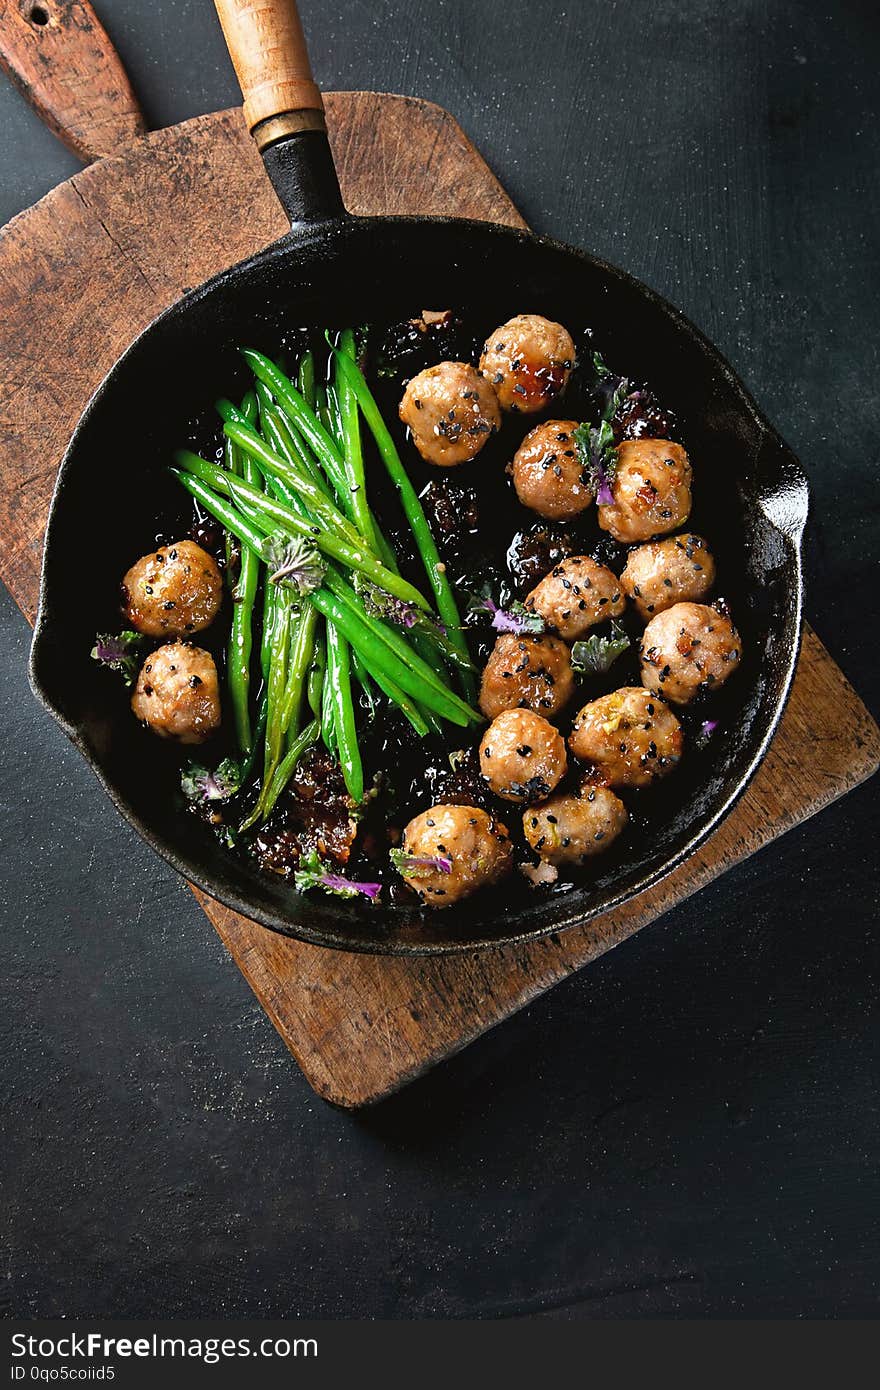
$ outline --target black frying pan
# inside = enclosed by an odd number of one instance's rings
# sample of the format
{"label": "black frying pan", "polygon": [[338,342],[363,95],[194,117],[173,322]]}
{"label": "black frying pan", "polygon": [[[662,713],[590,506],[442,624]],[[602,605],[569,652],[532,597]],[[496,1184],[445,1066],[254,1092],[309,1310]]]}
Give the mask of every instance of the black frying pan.
{"label": "black frying pan", "polygon": [[[292,229],[279,242],[189,294],[157,319],[127,350],[99,388],[74,433],[61,467],[48,525],[40,605],[31,658],[32,688],[83,754],[122,813],[160,855],[209,894],[272,929],[326,946],[377,953],[437,953],[524,940],[579,924],[653,885],[693,851],[734,805],[763,756],[781,715],[797,659],[802,607],[801,537],[809,504],[806,481],[795,458],[758,409],[721,355],[678,311],[623,271],[555,242],[493,225],[448,219],[356,218],[345,213],[298,19],[291,0],[216,0],[246,99],[245,113]],[[190,432],[193,415],[243,378],[237,346],[246,343],[272,349],[293,325],[387,321],[412,315],[424,300],[466,307],[490,329],[517,311],[539,312],[568,324],[590,324],[606,358],[649,382],[678,413],[694,464],[700,527],[711,539],[747,655],[731,683],[724,727],[705,752],[684,759],[648,836],[624,836],[619,853],[599,861],[591,885],[560,896],[538,896],[524,884],[507,899],[484,893],[446,913],[425,914],[298,895],[222,848],[194,818],[174,809],[176,772],[134,722],[125,697],[88,658],[96,628],[119,621],[112,607],[121,573],[154,543],[156,509],[129,500],[162,493],[165,463]]]}

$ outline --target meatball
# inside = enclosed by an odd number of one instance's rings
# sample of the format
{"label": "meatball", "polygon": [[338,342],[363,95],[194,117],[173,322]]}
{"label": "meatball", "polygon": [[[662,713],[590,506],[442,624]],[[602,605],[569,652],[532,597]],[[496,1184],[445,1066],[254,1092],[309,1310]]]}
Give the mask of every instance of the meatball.
{"label": "meatball", "polygon": [[212,656],[200,648],[180,642],[173,642],[160,647],[148,657],[139,674],[131,702],[133,714],[159,736],[176,740],[184,744],[198,744],[204,742],[219,728],[221,717],[217,670]]}
{"label": "meatball", "polygon": [[687,602],[677,604],[652,618],[645,629],[641,643],[641,673],[645,686],[677,704],[688,704],[700,690],[713,688],[724,682],[738,666],[742,653],[741,639],[729,618],[710,606]]}
{"label": "meatball", "polygon": [[122,582],[123,611],[131,626],[142,633],[155,637],[183,636],[206,629],[217,615],[222,601],[223,583],[219,568],[213,557],[193,541],[185,540],[160,548],[142,557],[126,573]]}
{"label": "meatball", "polygon": [[690,533],[643,545],[630,552],[620,580],[623,590],[634,602],[638,611],[647,622],[653,613],[660,613],[681,601],[699,599],[709,591],[715,579],[715,562],[702,538]]}
{"label": "meatball", "polygon": [[547,624],[568,642],[579,638],[593,626],[611,617],[617,617],[624,611],[626,604],[618,577],[610,570],[587,557],[578,556],[563,560],[532,590],[525,600],[526,608],[541,615]]}
{"label": "meatball", "polygon": [[531,637],[504,634],[498,638],[483,673],[479,703],[481,711],[490,720],[505,710],[521,707],[536,710],[549,718],[558,713],[570,699],[574,686],[569,648],[560,639],[551,636]]}
{"label": "meatball", "polygon": [[523,828],[526,841],[541,859],[551,864],[578,863],[609,848],[627,823],[627,811],[620,799],[608,788],[597,783],[586,783],[578,795],[557,794],[543,805],[527,810],[523,816]]}
{"label": "meatball", "polygon": [[410,430],[416,449],[427,462],[444,467],[459,465],[474,458],[492,434],[499,429],[501,419],[498,401],[492,388],[472,365],[460,362],[443,362],[421,372],[407,383],[399,408],[400,419]]}
{"label": "meatball", "polygon": [[591,505],[593,498],[573,437],[578,422],[569,420],[542,422],[526,435],[515,455],[511,467],[515,489],[521,503],[547,519],[562,520],[573,518]]}
{"label": "meatball", "polygon": [[678,720],[661,697],[642,687],[623,687],[584,706],[577,715],[568,741],[570,751],[577,757],[594,765],[597,779],[612,787],[643,787],[670,772],[680,760],[683,743],[683,736]]}
{"label": "meatball", "polygon": [[542,800],[552,792],[566,772],[567,762],[565,743],[558,731],[542,716],[529,709],[509,709],[501,712],[485,732],[479,749],[481,774],[495,794],[506,800],[527,804]]}
{"label": "meatball", "polygon": [[614,502],[597,506],[598,524],[617,540],[624,543],[647,540],[674,530],[686,521],[691,507],[691,467],[685,450],[677,443],[653,439],[624,440],[617,448],[617,466],[611,489]]}
{"label": "meatball", "polygon": [[476,807],[439,804],[413,818],[404,830],[401,849],[406,857],[399,865],[401,876],[422,898],[427,905],[440,908],[449,906],[470,895],[483,886],[497,882],[510,871],[512,864],[512,847],[507,828],[485,811]]}
{"label": "meatball", "polygon": [[534,314],[520,314],[500,326],[486,341],[480,363],[482,373],[495,389],[502,410],[532,414],[544,409],[564,390],[575,362],[574,343],[568,331],[560,324]]}

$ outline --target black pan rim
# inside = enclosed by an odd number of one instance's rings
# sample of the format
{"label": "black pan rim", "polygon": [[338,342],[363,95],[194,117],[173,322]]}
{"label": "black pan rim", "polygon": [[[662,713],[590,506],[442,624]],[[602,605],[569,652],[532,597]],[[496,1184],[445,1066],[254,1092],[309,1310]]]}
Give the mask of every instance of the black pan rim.
{"label": "black pan rim", "polygon": [[[629,902],[664,880],[702,845],[736,805],[758,769],[778,727],[789,696],[800,650],[803,621],[803,572],[801,540],[809,499],[808,481],[799,462],[755,402],[726,358],[681,311],[650,287],[609,262],[550,237],[535,235],[522,229],[472,219],[395,217],[359,218],[348,216],[290,232],[251,258],[217,274],[170,305],[147,324],[122,353],[91,396],[68,443],[57,474],[46,527],[37,616],[31,646],[28,673],[32,692],[85,760],[115,808],[156,854],[202,892],[226,907],[280,935],[330,949],[381,956],[443,956],[520,945],[578,927]],[[579,907],[567,915],[561,909],[552,922],[499,936],[429,943],[375,939],[365,942],[327,928],[311,932],[306,920],[292,920],[251,903],[247,896],[220,885],[148,826],[102,770],[77,729],[58,708],[42,684],[37,670],[42,645],[49,640],[50,623],[46,557],[50,551],[56,508],[79,437],[129,357],[160,322],[180,314],[244,267],[267,262],[296,245],[304,250],[327,243],[328,236],[379,224],[420,227],[425,225],[497,236],[572,257],[635,289],[671,319],[707,353],[758,429],[786,455],[792,481],[798,488],[800,507],[791,530],[783,530],[772,517],[768,518],[781,537],[793,563],[790,626],[793,632],[777,699],[763,736],[742,774],[715,811],[673,855],[633,884],[607,896],[592,908]]]}

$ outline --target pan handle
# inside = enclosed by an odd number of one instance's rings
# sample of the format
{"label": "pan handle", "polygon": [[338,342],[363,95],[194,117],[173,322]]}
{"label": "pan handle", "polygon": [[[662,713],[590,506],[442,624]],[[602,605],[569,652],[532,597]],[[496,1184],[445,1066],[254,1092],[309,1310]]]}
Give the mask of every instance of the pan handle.
{"label": "pan handle", "polygon": [[85,163],[122,152],[146,133],[145,124],[127,76],[109,38],[87,0],[0,0],[0,68],[6,71],[54,134]]}
{"label": "pan handle", "polygon": [[306,43],[295,0],[213,0],[244,98],[244,118],[263,158],[266,169],[294,230],[304,225],[346,217],[328,139],[321,93],[313,79]]}

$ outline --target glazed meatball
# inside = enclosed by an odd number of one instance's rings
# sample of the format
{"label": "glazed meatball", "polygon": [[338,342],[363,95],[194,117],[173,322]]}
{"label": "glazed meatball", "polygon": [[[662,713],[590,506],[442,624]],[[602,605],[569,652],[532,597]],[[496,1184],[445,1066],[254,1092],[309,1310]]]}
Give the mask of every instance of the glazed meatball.
{"label": "glazed meatball", "polygon": [[683,600],[697,600],[710,590],[715,578],[715,562],[702,538],[690,533],[677,536],[643,545],[630,552],[620,580],[623,590],[634,602],[638,611],[647,622],[653,613],[660,613]]}
{"label": "glazed meatball", "polygon": [[687,520],[691,505],[691,467],[685,450],[677,443],[652,438],[623,441],[617,448],[617,468],[611,487],[614,503],[597,506],[598,524],[617,540],[624,543],[643,541],[673,531]]}
{"label": "glazed meatball", "polygon": [[677,704],[688,704],[701,690],[714,688],[721,684],[736,670],[742,654],[741,639],[729,618],[710,606],[686,602],[677,604],[652,618],[645,629],[641,643],[641,673],[645,686]]}
{"label": "glazed meatball", "polygon": [[542,422],[526,435],[515,455],[510,469],[518,498],[523,505],[551,520],[563,520],[573,518],[591,505],[593,498],[573,437],[578,422],[569,420]]}
{"label": "glazed meatball", "polygon": [[459,362],[443,362],[421,372],[407,383],[399,409],[399,417],[411,432],[413,442],[424,460],[442,467],[455,466],[473,459],[489,438],[500,426],[500,412],[497,398],[492,388],[472,365]]}
{"label": "glazed meatball", "polygon": [[400,864],[400,872],[405,881],[418,892],[426,904],[438,908],[446,907],[470,895],[482,887],[498,881],[510,871],[512,863],[512,848],[507,828],[485,811],[476,807],[439,804],[413,818],[404,830],[401,849],[413,862]]}
{"label": "glazed meatball", "polygon": [[568,331],[560,324],[534,314],[520,314],[500,326],[486,341],[480,363],[482,373],[495,389],[502,410],[533,414],[547,407],[564,390],[575,362],[574,343]]}
{"label": "glazed meatball", "polygon": [[219,728],[221,717],[217,670],[212,656],[201,648],[175,641],[160,647],[148,657],[139,674],[131,703],[134,715],[161,737],[172,739],[184,744],[199,744],[207,739]]}
{"label": "glazed meatball", "polygon": [[543,617],[547,625],[568,641],[578,639],[593,626],[609,618],[618,616],[624,611],[626,604],[620,581],[612,571],[587,557],[571,557],[561,562],[532,590],[525,600],[525,607]]}
{"label": "glazed meatball", "polygon": [[609,788],[597,783],[586,783],[578,795],[557,794],[544,804],[526,811],[523,816],[523,829],[527,843],[545,861],[551,864],[578,863],[609,848],[627,823],[627,811],[620,799]]}
{"label": "glazed meatball", "polygon": [[678,720],[662,699],[649,690],[639,687],[623,687],[584,706],[577,715],[568,741],[570,751],[577,757],[594,765],[596,778],[613,787],[643,787],[671,771],[680,759],[683,743],[682,733]]}
{"label": "glazed meatball", "polygon": [[220,608],[223,588],[221,573],[213,557],[193,541],[185,540],[160,548],[144,556],[129,569],[122,582],[123,611],[131,626],[142,633],[155,637],[183,636],[203,630],[212,623]]}
{"label": "glazed meatball", "polygon": [[493,721],[482,738],[479,753],[481,774],[495,794],[506,800],[527,804],[542,800],[552,792],[564,775],[567,767],[566,747],[562,736],[545,718],[529,709],[511,709],[502,711]]}
{"label": "glazed meatball", "polygon": [[493,719],[503,711],[520,707],[532,709],[551,718],[563,708],[573,694],[574,684],[569,649],[560,639],[550,636],[532,637],[504,634],[498,638],[483,673],[479,703],[481,711],[489,719]]}

